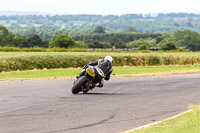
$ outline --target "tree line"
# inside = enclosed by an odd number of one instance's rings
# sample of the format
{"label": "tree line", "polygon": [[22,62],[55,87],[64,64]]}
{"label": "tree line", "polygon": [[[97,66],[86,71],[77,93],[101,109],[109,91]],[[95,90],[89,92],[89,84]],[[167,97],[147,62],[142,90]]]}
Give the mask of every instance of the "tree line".
{"label": "tree line", "polygon": [[128,28],[130,26],[134,27],[138,32],[142,33],[147,32],[147,31],[157,33],[155,32],[173,31],[177,30],[188,29],[200,32],[200,16],[199,14],[177,13],[172,13],[164,14],[160,13],[160,14],[153,15],[149,14],[128,14],[117,16],[119,15],[109,15],[105,16],[101,15],[56,15],[52,16],[48,15],[27,15],[21,16],[17,15],[13,16],[0,16],[0,25],[2,25],[6,26],[9,30],[24,29],[29,29],[29,28],[34,26],[38,29],[91,29],[96,27],[100,25],[108,29],[115,30],[124,30]]}
{"label": "tree line", "polygon": [[134,28],[132,27],[127,28],[127,30],[119,31],[112,31],[105,28],[101,26],[97,26],[97,27],[93,29],[89,29],[85,34],[79,34],[80,30],[75,30],[73,35],[70,36],[68,33],[59,32],[55,34],[50,38],[46,38],[44,39],[39,35],[35,29],[32,29],[32,32],[28,31],[30,33],[26,35],[14,34],[5,27],[0,25],[0,46],[28,47],[42,47],[46,48],[50,47],[71,48],[137,48],[143,50],[148,49],[154,47],[159,47],[164,50],[170,50],[175,49],[181,47],[194,51],[200,50],[200,33],[195,31],[189,30],[178,30],[174,32],[160,33],[152,33],[148,32],[144,33],[140,33],[136,32]]}

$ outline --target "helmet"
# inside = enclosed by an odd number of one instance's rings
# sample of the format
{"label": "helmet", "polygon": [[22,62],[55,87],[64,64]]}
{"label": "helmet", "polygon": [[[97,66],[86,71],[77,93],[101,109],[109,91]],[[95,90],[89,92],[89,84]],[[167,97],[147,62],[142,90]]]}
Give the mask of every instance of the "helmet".
{"label": "helmet", "polygon": [[109,60],[112,64],[113,61],[113,58],[111,56],[107,56],[103,59],[105,60]]}

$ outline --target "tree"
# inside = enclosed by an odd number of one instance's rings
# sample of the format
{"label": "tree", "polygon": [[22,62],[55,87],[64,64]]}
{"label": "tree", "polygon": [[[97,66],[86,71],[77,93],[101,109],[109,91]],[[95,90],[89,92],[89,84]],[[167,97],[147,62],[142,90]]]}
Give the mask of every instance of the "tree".
{"label": "tree", "polygon": [[126,48],[126,46],[122,41],[118,41],[114,43],[115,48]]}
{"label": "tree", "polygon": [[112,48],[112,45],[108,42],[102,42],[103,47],[106,48]]}
{"label": "tree", "polygon": [[49,47],[54,47],[67,48],[72,46],[75,45],[75,41],[69,36],[61,34],[59,34],[55,36],[51,39],[53,40],[50,40],[49,45]]}
{"label": "tree", "polygon": [[17,47],[26,47],[24,46],[26,39],[24,36],[18,36],[20,35],[16,36],[13,38],[13,42],[16,48]]}
{"label": "tree", "polygon": [[6,28],[6,27],[0,25],[0,34],[3,35],[8,35],[9,33],[9,32]]}
{"label": "tree", "polygon": [[144,39],[140,38],[139,40],[134,40],[136,41],[129,42],[126,44],[128,48],[137,48],[141,45],[145,44],[149,47],[156,47],[157,43],[156,45],[156,39],[148,38]]}
{"label": "tree", "polygon": [[88,39],[87,41],[86,39],[86,44],[87,44],[89,48],[95,48],[94,44],[94,40],[90,39]]}
{"label": "tree", "polygon": [[96,40],[97,41],[89,40],[87,42],[89,48],[104,48],[104,43]]}
{"label": "tree", "polygon": [[129,26],[126,30],[126,32],[137,32],[137,31],[133,26]]}
{"label": "tree", "polygon": [[180,47],[186,47],[186,48],[191,50],[194,51],[200,50],[200,34],[196,32],[189,30],[182,30],[184,31],[179,31],[175,32],[174,36],[174,40],[177,46]]}
{"label": "tree", "polygon": [[195,35],[193,36],[189,35],[185,35],[183,38],[184,43],[183,41],[184,44],[185,42],[185,46],[189,49],[193,51],[197,51],[200,50],[200,38],[199,40],[200,35],[198,34],[197,36],[197,33],[195,37]]}
{"label": "tree", "polygon": [[98,33],[101,34],[105,33],[105,28],[101,26],[97,26],[94,31],[94,33]]}
{"label": "tree", "polygon": [[9,38],[10,40],[9,36],[9,32],[5,27],[0,25],[0,46],[6,46],[8,43]]}
{"label": "tree", "polygon": [[148,46],[145,44],[141,44],[140,46],[139,44],[138,50],[148,50]]}
{"label": "tree", "polygon": [[168,42],[166,43],[162,45],[161,44],[161,49],[164,50],[172,50],[176,49],[176,46],[174,42]]}
{"label": "tree", "polygon": [[84,43],[86,42],[81,41],[76,41],[74,46],[73,44],[73,47],[78,48],[88,48],[88,44]]}
{"label": "tree", "polygon": [[40,47],[48,48],[49,44],[49,40],[42,40],[42,45],[41,43]]}
{"label": "tree", "polygon": [[42,44],[42,39],[40,38],[41,37],[36,34],[32,34],[34,35],[30,35],[27,40],[28,44],[30,47],[39,46]]}

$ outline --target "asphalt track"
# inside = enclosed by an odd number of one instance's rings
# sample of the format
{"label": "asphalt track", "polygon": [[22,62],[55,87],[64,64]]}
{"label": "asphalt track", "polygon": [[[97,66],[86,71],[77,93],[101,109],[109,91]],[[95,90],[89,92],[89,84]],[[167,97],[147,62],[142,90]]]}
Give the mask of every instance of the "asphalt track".
{"label": "asphalt track", "polygon": [[64,133],[117,133],[125,131],[173,116],[187,110],[189,105],[193,105],[200,104],[200,73],[196,74],[188,74],[165,76],[143,77],[121,78],[112,78],[109,82],[105,82],[104,88],[97,88],[87,94],[81,94],[75,95],[71,94],[71,89],[73,81],[74,80],[70,79],[33,80],[17,81],[0,81],[0,133],[42,133],[46,132],[55,133],[59,132]]}

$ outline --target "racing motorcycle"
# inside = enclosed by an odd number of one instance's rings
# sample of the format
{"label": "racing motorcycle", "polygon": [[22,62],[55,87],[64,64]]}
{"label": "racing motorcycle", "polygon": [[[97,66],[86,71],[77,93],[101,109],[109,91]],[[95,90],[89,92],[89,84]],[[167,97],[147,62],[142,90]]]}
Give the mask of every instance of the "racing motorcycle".
{"label": "racing motorcycle", "polygon": [[[98,72],[99,71],[97,67],[92,66],[88,66],[88,68],[86,70],[84,75],[75,80],[72,88],[72,93],[74,94],[78,94],[80,92],[86,93],[90,90],[95,89],[93,88],[98,87],[97,83],[98,83],[96,79],[95,80],[96,72]],[[103,77],[101,81],[102,85],[104,82],[104,75],[101,77]]]}

